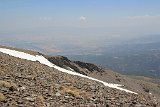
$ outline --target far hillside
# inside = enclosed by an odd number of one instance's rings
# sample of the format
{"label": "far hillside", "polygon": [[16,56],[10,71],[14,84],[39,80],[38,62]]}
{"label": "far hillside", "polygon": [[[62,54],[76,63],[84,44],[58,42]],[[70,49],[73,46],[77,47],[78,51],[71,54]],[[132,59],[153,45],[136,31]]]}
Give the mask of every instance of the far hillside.
{"label": "far hillside", "polygon": [[76,60],[78,60],[90,62],[97,64],[101,66],[108,67],[113,69],[118,72],[129,75],[135,75],[142,76],[155,77],[159,78],[160,76],[160,37],[158,36],[155,36],[151,37],[147,37],[139,39],[132,41],[123,42],[115,44],[109,47],[103,47],[103,52],[97,55],[94,54],[90,55],[68,55],[69,58]]}

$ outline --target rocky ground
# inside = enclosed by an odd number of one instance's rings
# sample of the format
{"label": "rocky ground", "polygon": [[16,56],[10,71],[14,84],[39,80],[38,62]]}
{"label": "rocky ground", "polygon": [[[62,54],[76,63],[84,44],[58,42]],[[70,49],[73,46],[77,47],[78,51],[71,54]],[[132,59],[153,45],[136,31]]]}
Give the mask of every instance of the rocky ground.
{"label": "rocky ground", "polygon": [[[60,56],[49,57],[45,56],[49,59],[48,60],[57,65],[66,69],[70,69],[74,71],[91,77],[96,78],[103,81],[110,83],[120,84],[124,85],[124,87],[133,91],[140,93],[148,94],[152,94],[158,98],[156,99],[160,99],[160,82],[152,82],[153,79],[149,78],[147,79],[143,79],[148,77],[141,77],[137,78],[134,76],[135,77],[131,77],[117,73],[110,69],[106,68],[99,67],[93,64],[89,63],[82,62],[78,61],[72,61],[67,58],[68,57]],[[156,78],[154,81],[157,80]]]}
{"label": "rocky ground", "polygon": [[12,57],[8,55],[0,53],[0,106],[3,107],[159,107],[160,104],[156,98],[152,95],[141,93],[137,94],[139,95],[127,93],[123,91],[118,90],[107,87],[98,82],[83,78],[75,76],[60,72],[53,68],[43,65],[38,62],[34,62]]}

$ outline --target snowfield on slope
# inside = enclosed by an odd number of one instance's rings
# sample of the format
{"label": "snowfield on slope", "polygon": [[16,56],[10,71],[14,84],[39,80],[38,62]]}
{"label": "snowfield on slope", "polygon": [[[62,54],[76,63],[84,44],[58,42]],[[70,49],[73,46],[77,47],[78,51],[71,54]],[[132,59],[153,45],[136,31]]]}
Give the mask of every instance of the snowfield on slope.
{"label": "snowfield on slope", "polygon": [[58,66],[57,66],[49,61],[44,57],[40,55],[35,55],[37,56],[32,55],[22,52],[14,50],[12,50],[4,48],[0,48],[0,52],[7,54],[11,56],[13,56],[19,58],[28,60],[33,61],[38,61],[42,64],[46,65],[50,67],[52,67],[62,72],[67,73],[69,74],[78,76],[90,79],[91,80],[93,80],[101,83],[108,87],[117,89],[123,91],[130,93],[136,94],[138,94],[134,92],[120,87],[121,86],[123,85],[117,84],[107,83],[105,82],[91,77],[77,73],[70,70],[67,70]]}

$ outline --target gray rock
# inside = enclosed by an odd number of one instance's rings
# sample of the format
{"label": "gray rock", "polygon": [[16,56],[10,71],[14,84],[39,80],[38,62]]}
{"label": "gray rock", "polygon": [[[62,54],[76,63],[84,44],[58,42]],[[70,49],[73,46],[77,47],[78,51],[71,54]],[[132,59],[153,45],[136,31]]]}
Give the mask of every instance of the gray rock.
{"label": "gray rock", "polygon": [[31,97],[26,97],[23,99],[30,101],[30,102],[34,102],[35,100],[35,98]]}
{"label": "gray rock", "polygon": [[58,92],[56,92],[55,96],[59,97],[60,96],[62,95]]}
{"label": "gray rock", "polygon": [[95,85],[91,85],[90,87],[93,91],[94,89],[95,91],[96,87]]}

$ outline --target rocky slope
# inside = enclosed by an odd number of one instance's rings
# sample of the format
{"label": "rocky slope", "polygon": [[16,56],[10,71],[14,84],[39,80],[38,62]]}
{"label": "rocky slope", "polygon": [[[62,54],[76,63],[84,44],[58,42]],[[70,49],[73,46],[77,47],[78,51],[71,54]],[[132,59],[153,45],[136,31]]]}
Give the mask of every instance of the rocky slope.
{"label": "rocky slope", "polygon": [[[129,76],[122,75],[113,71],[110,69],[99,67],[93,64],[81,62],[79,61],[72,61],[66,58],[67,57],[60,56],[56,56],[54,57],[47,57],[49,61],[51,61],[53,63],[66,69],[70,69],[76,72],[93,77],[103,81],[111,83],[122,84],[128,89],[130,89],[136,92],[148,94],[152,94],[160,99],[160,84],[151,82],[151,81],[144,80],[143,77],[139,78],[140,79],[134,78],[135,79],[127,77]],[[151,77],[150,80],[152,80]]]}
{"label": "rocky slope", "polygon": [[[155,96],[149,94],[142,91],[135,91],[139,94],[133,94],[107,87],[102,84],[101,83],[84,78],[63,73],[53,68],[43,65],[38,62],[34,62],[22,59],[16,58],[0,52],[0,106],[3,107],[117,107],[135,107],[133,106],[142,107],[156,107],[160,106],[159,103],[158,98],[154,97]],[[97,78],[104,77],[103,75],[105,74],[106,78],[101,78],[101,79],[109,82],[117,83],[121,83],[123,76],[121,78],[121,75],[113,72],[110,70],[103,69],[96,66],[92,64],[71,61],[64,57],[47,57],[50,61],[62,67],[87,75]],[[127,89],[135,90],[134,87],[130,87],[126,85]],[[59,60],[62,58],[64,60]]]}

